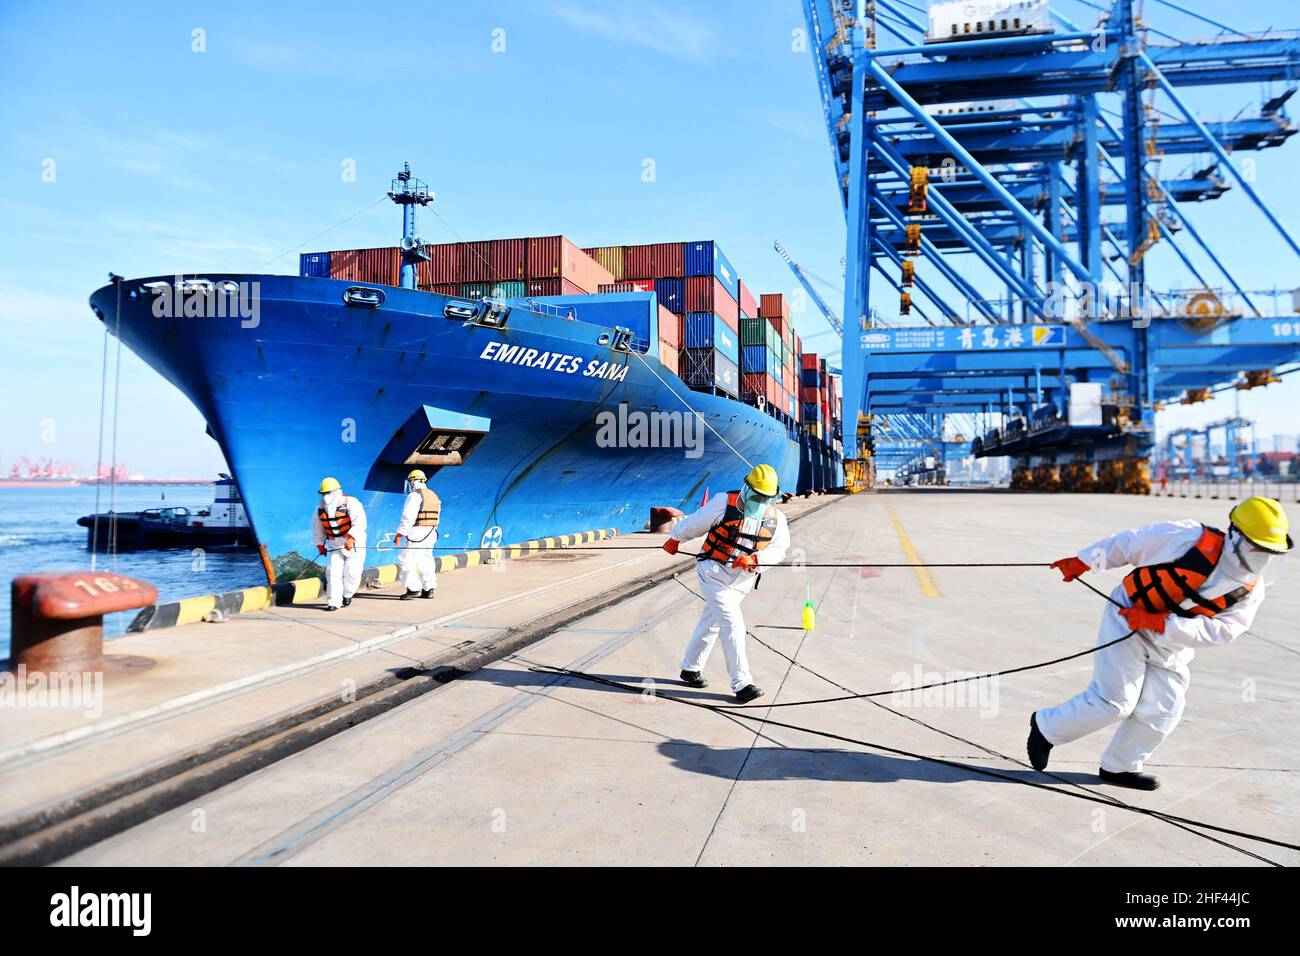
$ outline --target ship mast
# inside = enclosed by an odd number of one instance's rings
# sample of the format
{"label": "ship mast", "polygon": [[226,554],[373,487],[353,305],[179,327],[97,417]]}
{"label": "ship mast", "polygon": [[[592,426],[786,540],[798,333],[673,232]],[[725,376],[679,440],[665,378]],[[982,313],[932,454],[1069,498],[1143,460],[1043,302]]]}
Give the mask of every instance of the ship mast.
{"label": "ship mast", "polygon": [[403,208],[403,235],[401,243],[401,253],[402,261],[400,277],[401,287],[409,289],[417,289],[417,269],[418,263],[429,259],[417,230],[416,206],[430,205],[436,197],[424,182],[413,178],[408,161],[393,181],[387,196]]}

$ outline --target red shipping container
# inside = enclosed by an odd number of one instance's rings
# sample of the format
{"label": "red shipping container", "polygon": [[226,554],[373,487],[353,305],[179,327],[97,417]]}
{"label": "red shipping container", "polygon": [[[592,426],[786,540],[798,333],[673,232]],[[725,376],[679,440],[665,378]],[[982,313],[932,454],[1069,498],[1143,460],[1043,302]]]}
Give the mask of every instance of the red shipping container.
{"label": "red shipping container", "polygon": [[478,282],[491,281],[501,278],[492,274],[491,261],[491,241],[480,241],[460,244],[459,255],[459,274],[457,278],[459,282]]}
{"label": "red shipping container", "polygon": [[686,277],[685,284],[685,294],[686,312],[713,312],[721,317],[730,329],[738,331],[739,315],[737,303],[729,294],[720,281],[711,276]]}
{"label": "red shipping container", "polygon": [[647,279],[638,279],[634,280],[624,280],[601,284],[596,291],[603,293],[655,292],[654,281]]}
{"label": "red shipping container", "polygon": [[814,386],[800,386],[800,398],[801,402],[809,404],[820,404],[821,400],[820,392],[818,388]]}
{"label": "red shipping container", "polygon": [[772,318],[779,317],[788,321],[790,315],[788,305],[783,294],[762,294],[760,302],[760,316],[766,318]]}
{"label": "red shipping container", "polygon": [[761,373],[753,373],[741,372],[741,397],[743,401],[752,402],[759,396],[765,396],[765,375]]}
{"label": "red shipping container", "polygon": [[653,244],[650,249],[652,275],[647,278],[681,277],[684,273],[684,244],[679,242]]}
{"label": "red shipping container", "polygon": [[738,298],[738,304],[741,314],[751,317],[759,317],[759,304],[743,281],[739,281],[738,286],[739,295]]}
{"label": "red shipping container", "polygon": [[491,281],[518,281],[526,278],[526,257],[527,239],[494,239],[490,244],[489,260]]}
{"label": "red shipping container", "polygon": [[628,246],[626,250],[624,269],[624,277],[628,279],[647,279],[671,277],[682,277],[684,270],[684,258],[682,243],[661,243],[644,245]]}
{"label": "red shipping container", "polygon": [[683,317],[673,313],[661,304],[658,308],[658,334],[660,342],[668,345],[675,349],[681,349],[683,333]]}
{"label": "red shipping container", "polygon": [[526,259],[527,275],[528,279],[558,278],[563,276],[563,256],[564,236],[534,237],[527,239],[527,250]]}
{"label": "red shipping container", "polygon": [[337,251],[331,252],[330,267],[330,277],[347,281],[392,286],[398,285],[400,278],[400,250],[396,247]]}
{"label": "red shipping container", "polygon": [[460,298],[460,287],[458,283],[443,283],[439,284],[434,284],[426,290],[436,294],[456,297]]}
{"label": "red shipping container", "polygon": [[680,375],[680,353],[678,349],[661,340],[658,344],[658,353],[659,359],[674,375]]}
{"label": "red shipping container", "polygon": [[819,370],[820,366],[817,354],[813,353],[802,353],[802,363],[801,368],[811,370]]}
{"label": "red shipping container", "polygon": [[653,247],[648,245],[638,245],[636,246],[628,246],[626,250],[624,274],[626,279],[653,279],[653,261],[651,251]]}
{"label": "red shipping container", "polygon": [[428,261],[422,261],[417,264],[417,283],[421,288],[430,285],[460,282],[460,249],[458,244],[452,243],[430,244],[425,250],[430,257]]}
{"label": "red shipping container", "polygon": [[614,281],[612,274],[584,252],[573,242],[562,236],[528,238],[526,265],[529,279],[554,278],[565,278],[584,292],[595,293],[601,284],[608,284]]}

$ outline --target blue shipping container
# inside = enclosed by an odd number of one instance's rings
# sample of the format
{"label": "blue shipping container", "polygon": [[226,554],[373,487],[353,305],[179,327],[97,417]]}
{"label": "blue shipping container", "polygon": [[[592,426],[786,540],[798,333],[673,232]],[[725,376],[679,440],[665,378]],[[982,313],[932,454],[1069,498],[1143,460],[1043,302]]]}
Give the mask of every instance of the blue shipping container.
{"label": "blue shipping container", "polygon": [[779,363],[771,350],[764,345],[744,345],[741,351],[741,371],[745,373],[766,373],[770,372],[775,376],[780,367]]}
{"label": "blue shipping container", "polygon": [[685,299],[685,280],[681,278],[661,278],[655,280],[654,287],[660,304],[673,313],[682,314],[686,312]]}
{"label": "blue shipping container", "polygon": [[737,333],[728,327],[722,317],[710,312],[696,312],[687,314],[684,325],[686,349],[715,349],[738,365],[740,357],[739,338]]}
{"label": "blue shipping container", "polygon": [[684,243],[684,255],[685,275],[690,276],[715,276],[728,291],[732,298],[739,301],[739,277],[731,263],[712,240]]}
{"label": "blue shipping container", "polygon": [[816,403],[801,403],[803,412],[803,421],[811,423],[818,423],[822,421],[822,410],[820,404]]}
{"label": "blue shipping container", "polygon": [[330,277],[331,255],[328,251],[318,253],[306,253],[300,254],[300,277]]}
{"label": "blue shipping container", "polygon": [[800,374],[800,384],[805,387],[819,387],[823,384],[820,371],[816,369],[801,369]]}

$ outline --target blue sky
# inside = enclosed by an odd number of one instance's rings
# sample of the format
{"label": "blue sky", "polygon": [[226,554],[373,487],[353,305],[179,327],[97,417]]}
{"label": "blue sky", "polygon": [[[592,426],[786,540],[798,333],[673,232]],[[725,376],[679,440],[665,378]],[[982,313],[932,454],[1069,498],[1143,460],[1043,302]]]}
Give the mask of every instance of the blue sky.
{"label": "blue sky", "polygon": [[[798,0],[693,3],[523,1],[393,7],[351,3],[0,3],[5,22],[0,40],[0,311],[7,347],[0,351],[0,470],[17,456],[55,457],[89,471],[95,459],[103,336],[85,301],[111,270],[128,276],[199,270],[293,272],[297,250],[393,244],[401,233],[399,212],[383,202],[322,236],[316,234],[375,203],[404,159],[438,192],[437,215],[422,217],[422,234],[437,240],[564,232],[582,244],[717,238],[754,291],[791,291],[792,279],[771,245],[778,237],[810,271],[840,284],[843,225],[810,57],[790,47],[803,18]],[[117,456],[134,470],[154,475],[207,475],[222,463],[196,412],[157,374],[124,352]],[[1295,264],[1241,195],[1189,211],[1250,288],[1294,285]],[[1257,157],[1258,187],[1291,226],[1300,228],[1294,145]],[[1242,411],[1261,418],[1260,434],[1300,431],[1293,412],[1300,386],[1292,383],[1243,397]],[[1231,114],[1261,98],[1256,87],[1188,94],[1207,115]],[[1248,29],[1300,20],[1282,2],[1242,2],[1232,16]],[[810,350],[832,346],[821,319],[809,312],[796,320]],[[1157,8],[1149,16],[1192,39],[1214,31]],[[1075,0],[1063,0],[1068,15],[1090,24],[1094,15]],[[1231,412],[1221,405],[1177,413],[1206,419]],[[355,161],[356,182],[342,181],[346,161]],[[193,52],[195,29],[203,30],[206,51]],[[654,160],[655,180],[643,182],[644,161]]]}

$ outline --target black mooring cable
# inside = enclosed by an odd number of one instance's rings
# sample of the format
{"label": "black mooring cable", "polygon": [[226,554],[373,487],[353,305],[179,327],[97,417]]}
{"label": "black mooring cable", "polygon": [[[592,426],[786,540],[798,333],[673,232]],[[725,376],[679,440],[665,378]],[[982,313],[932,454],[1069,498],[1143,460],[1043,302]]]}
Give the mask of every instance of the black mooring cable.
{"label": "black mooring cable", "polygon": [[[884,745],[774,720],[766,714],[760,717],[755,709],[736,705],[709,704],[669,694],[659,693],[655,695],[686,705],[713,711],[724,717],[739,717],[906,757],[938,764],[1130,811],[1164,821],[1202,838],[1276,867],[1281,864],[1246,849],[1189,828],[1196,827],[1284,848],[1300,851],[1300,845],[1133,805],[1108,795],[1099,795],[1044,770],[1046,775],[1076,788],[1079,792],[1061,789],[978,766],[888,747]],[[1057,660],[1005,671],[915,687],[790,703],[761,705],[764,712],[776,707],[857,699],[868,699],[886,694],[904,693],[966,681],[1035,669],[1094,653],[1134,636],[1135,629],[1121,638]],[[536,664],[530,670],[574,677],[640,694],[644,689],[579,671]],[[1014,758],[885,707],[890,712],[914,721],[934,731],[961,741],[1009,762],[1018,763]],[[836,686],[849,689],[790,658],[791,663]],[[1116,606],[1122,606],[1111,597],[1080,578],[1075,579]],[[787,656],[751,634],[755,641],[782,657]],[[674,578],[689,592],[703,598],[678,579]]]}
{"label": "black mooring cable", "polygon": [[[995,672],[990,672],[915,686],[832,697],[767,704],[768,708],[789,707],[889,696],[920,691],[957,684],[1000,677],[1048,667],[1093,654],[1127,640],[1138,632],[1134,629],[1120,637],[1084,650],[1050,660]],[[724,705],[718,705],[722,709],[743,709],[745,705]]]}
{"label": "black mooring cable", "polygon": [[[934,763],[1097,803],[1129,810],[1139,814],[1199,827],[1288,849],[1300,851],[1300,845],[1293,844],[1254,834],[1108,799],[1087,792],[1081,793],[1061,789],[978,766],[889,747],[885,745],[775,720],[757,713],[757,709],[767,709],[774,705],[765,705],[745,711],[734,712],[730,709],[669,694],[658,693],[654,696],[690,706],[736,716],[774,726],[806,733],[877,750],[891,754]],[[533,665],[530,671],[574,677],[638,694],[644,693],[644,688],[627,684],[579,671],[544,665]],[[1261,857],[1263,861],[1276,866],[1282,865]]]}
{"label": "black mooring cable", "polygon": [[[975,748],[989,755],[1031,770],[1032,766],[1024,761],[929,723],[913,715],[896,710],[876,700],[867,700],[871,705],[946,737]],[[1275,862],[1250,850],[1161,816],[1163,822],[1198,837],[1266,863],[1277,866]],[[851,694],[852,689],[835,681],[801,662],[794,661],[778,649],[747,631],[747,635],[760,645],[777,655],[788,660],[804,671]],[[1105,798],[1121,809],[1131,808],[1126,802],[1110,794],[1095,793],[1076,781],[1071,781],[1051,771],[1045,769],[1038,772],[1076,790]],[[734,715],[719,712],[720,716],[734,719]],[[697,597],[702,597],[692,590]]]}

